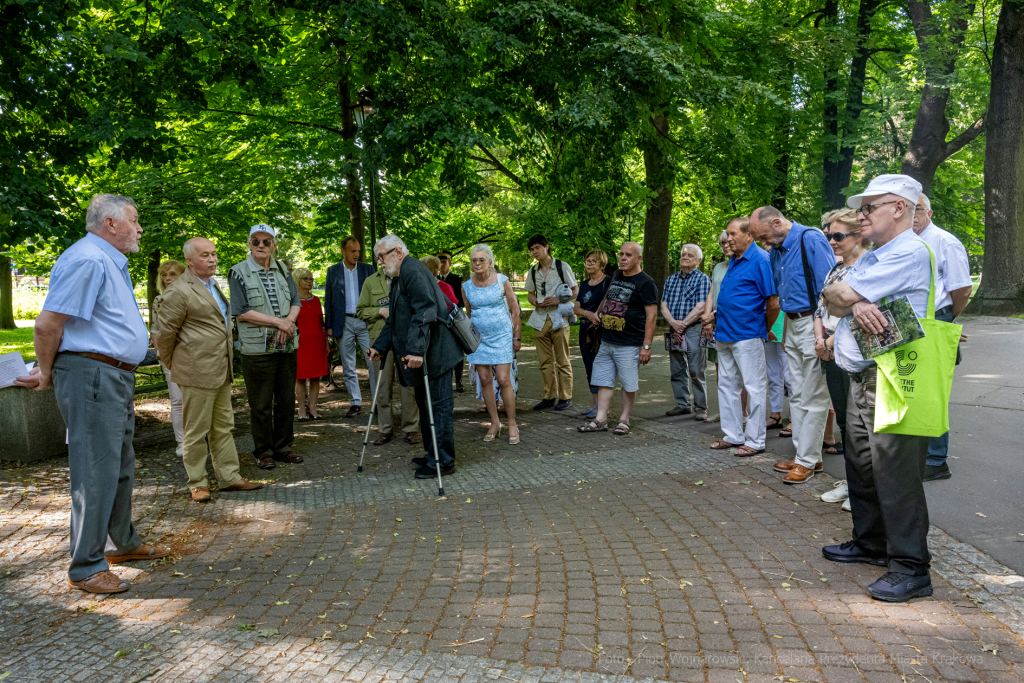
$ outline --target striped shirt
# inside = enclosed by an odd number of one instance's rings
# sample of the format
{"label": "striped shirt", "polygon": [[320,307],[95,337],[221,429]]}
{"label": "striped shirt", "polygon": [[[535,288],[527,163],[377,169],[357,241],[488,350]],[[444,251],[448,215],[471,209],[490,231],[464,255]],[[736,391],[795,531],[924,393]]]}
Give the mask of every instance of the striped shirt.
{"label": "striped shirt", "polygon": [[257,271],[268,297],[268,299],[273,309],[275,317],[282,317],[280,311],[275,283],[275,279],[271,271],[260,268]]}

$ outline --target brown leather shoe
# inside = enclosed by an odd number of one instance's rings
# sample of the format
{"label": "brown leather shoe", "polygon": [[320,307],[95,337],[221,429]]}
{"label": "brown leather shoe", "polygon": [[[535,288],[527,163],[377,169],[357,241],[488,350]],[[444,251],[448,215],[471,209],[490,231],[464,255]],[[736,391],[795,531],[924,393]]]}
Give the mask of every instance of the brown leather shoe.
{"label": "brown leather shoe", "polygon": [[376,440],[374,440],[373,444],[379,446],[384,445],[388,443],[394,439],[394,432],[390,433],[381,433]]}
{"label": "brown leather shoe", "polygon": [[79,581],[71,581],[69,578],[69,585],[80,590],[97,594],[108,594],[124,592],[129,589],[129,583],[108,570],[104,570]]}
{"label": "brown leather shoe", "polygon": [[282,454],[273,454],[273,460],[275,461],[293,464],[298,464],[303,462],[303,458],[300,456],[294,455],[289,451]]}
{"label": "brown leather shoe", "polygon": [[269,470],[276,468],[276,464],[272,455],[268,454],[257,458],[258,467],[262,469]]}
{"label": "brown leather shoe", "polygon": [[405,435],[405,439],[406,443],[411,444],[417,444],[421,442],[421,437],[419,433],[414,432],[410,432]]}
{"label": "brown leather shoe", "polygon": [[236,491],[250,491],[259,489],[263,487],[263,484],[249,481],[242,477],[238,482],[220,490],[223,492]]}
{"label": "brown leather shoe", "polygon": [[346,412],[344,417],[348,418],[356,416],[361,414],[362,410],[361,405],[351,405],[347,412]]}
{"label": "brown leather shoe", "polygon": [[[773,469],[778,472],[787,473],[796,467],[797,464],[795,458],[794,460],[783,462],[779,462],[774,465]],[[823,464],[820,462],[814,466],[814,472],[821,472],[823,468]]]}
{"label": "brown leather shoe", "polygon": [[196,487],[191,490],[191,496],[193,501],[198,502],[208,502],[212,499],[208,487]]}
{"label": "brown leather shoe", "polygon": [[802,465],[798,464],[783,478],[784,483],[791,484],[799,484],[806,483],[809,479],[813,477],[815,471]]}
{"label": "brown leather shoe", "polygon": [[107,555],[105,557],[109,564],[117,564],[130,561],[139,560],[155,560],[166,556],[170,554],[170,549],[164,546],[155,546],[144,543],[137,548],[127,553]]}

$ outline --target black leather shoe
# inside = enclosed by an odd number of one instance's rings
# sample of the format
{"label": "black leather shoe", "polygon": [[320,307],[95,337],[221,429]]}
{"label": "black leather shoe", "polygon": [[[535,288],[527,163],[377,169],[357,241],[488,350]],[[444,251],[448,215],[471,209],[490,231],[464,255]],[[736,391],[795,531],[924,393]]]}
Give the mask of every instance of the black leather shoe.
{"label": "black leather shoe", "polygon": [[563,411],[569,408],[572,404],[570,400],[561,400],[554,406],[554,410]]}
{"label": "black leather shoe", "polygon": [[426,467],[429,458],[425,457],[416,457],[411,460],[412,464],[418,468]]}
{"label": "black leather shoe", "polygon": [[948,479],[951,478],[951,472],[949,469],[948,464],[944,463],[938,466],[926,465],[925,472],[922,481],[925,482]]}
{"label": "black leather shoe", "polygon": [[555,406],[556,402],[555,399],[544,399],[533,407],[533,411],[540,411],[547,410]]}
{"label": "black leather shoe", "polygon": [[[420,479],[430,479],[436,477],[437,473],[436,469],[432,467],[428,467],[424,465],[419,468],[415,473],[415,478]],[[454,473],[455,469],[454,464],[441,468],[441,474],[446,476]]]}
{"label": "black leather shoe", "polygon": [[359,415],[362,412],[361,405],[351,405],[348,411],[346,412],[345,417],[347,418]]}
{"label": "black leather shoe", "polygon": [[887,557],[877,557],[871,556],[865,553],[858,547],[854,541],[849,541],[840,545],[826,546],[822,548],[822,555],[827,559],[834,562],[855,563],[864,563],[879,566],[887,566],[888,562]]}
{"label": "black leather shoe", "polygon": [[465,391],[463,384],[461,382],[457,382],[456,385],[455,391],[458,393],[464,393]]}
{"label": "black leather shoe", "polygon": [[906,602],[913,598],[930,596],[933,592],[930,575],[913,575],[896,572],[889,572],[867,587],[867,592],[875,599],[888,602]]}

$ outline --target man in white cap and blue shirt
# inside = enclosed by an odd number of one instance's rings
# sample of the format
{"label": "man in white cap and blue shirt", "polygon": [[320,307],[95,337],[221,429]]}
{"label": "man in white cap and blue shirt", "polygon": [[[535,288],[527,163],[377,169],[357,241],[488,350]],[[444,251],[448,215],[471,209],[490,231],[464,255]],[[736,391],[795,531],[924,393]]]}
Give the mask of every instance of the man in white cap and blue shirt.
{"label": "man in white cap and blue shirt", "polygon": [[[914,219],[914,232],[931,247],[935,257],[937,274],[936,285],[936,320],[953,322],[968,304],[973,289],[968,256],[964,245],[957,237],[935,225],[932,221],[933,212],[929,198],[923,193],[917,201]],[[949,437],[948,432],[942,436],[930,438],[924,478],[925,482],[951,478],[951,473],[947,464]],[[961,357],[958,349],[956,364],[960,363]]]}
{"label": "man in white cap and blue shirt", "polygon": [[274,469],[276,462],[301,463],[304,459],[291,453],[295,409],[296,351],[298,344],[296,321],[301,308],[297,287],[283,262],[273,259],[277,246],[275,229],[261,222],[251,228],[248,241],[250,253],[246,260],[231,267],[229,280],[232,315],[236,317],[240,350],[243,356],[243,374],[250,410],[255,455],[259,468]]}
{"label": "man in white cap and blue shirt", "polygon": [[924,317],[933,272],[927,245],[913,233],[914,209],[923,187],[910,176],[886,174],[874,178],[863,193],[848,198],[849,207],[857,209],[863,236],[876,245],[856,262],[847,280],[826,287],[823,293],[831,314],[843,317],[836,331],[835,354],[838,364],[851,375],[851,386],[847,417],[848,436],[846,454],[847,477],[854,528],[852,541],[822,548],[823,557],[836,562],[856,562],[888,567],[888,572],[866,588],[871,596],[882,601],[901,602],[933,594],[929,573],[930,555],[927,545],[929,522],[927,504],[922,481],[928,445],[928,437],[876,433],[873,426],[876,382],[875,362],[864,359],[850,329],[851,318],[870,333],[879,333],[888,324],[876,305],[882,298],[894,299],[907,296],[918,317]]}

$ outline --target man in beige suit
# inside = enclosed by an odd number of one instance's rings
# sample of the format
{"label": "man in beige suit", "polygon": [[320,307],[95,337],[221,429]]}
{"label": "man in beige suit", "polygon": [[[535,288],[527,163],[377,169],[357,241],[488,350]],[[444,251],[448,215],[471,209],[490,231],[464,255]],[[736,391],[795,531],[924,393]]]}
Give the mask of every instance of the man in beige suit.
{"label": "man in beige suit", "polygon": [[187,241],[182,249],[189,269],[164,293],[159,313],[160,334],[157,342],[160,356],[170,369],[171,378],[182,390],[184,431],[183,456],[193,500],[199,502],[210,501],[209,484],[206,471],[207,439],[220,491],[249,491],[262,487],[239,476],[239,460],[231,431],[234,426],[231,395],[233,345],[230,330],[230,318],[227,300],[214,280],[218,262],[215,245],[208,239],[197,237]]}

